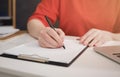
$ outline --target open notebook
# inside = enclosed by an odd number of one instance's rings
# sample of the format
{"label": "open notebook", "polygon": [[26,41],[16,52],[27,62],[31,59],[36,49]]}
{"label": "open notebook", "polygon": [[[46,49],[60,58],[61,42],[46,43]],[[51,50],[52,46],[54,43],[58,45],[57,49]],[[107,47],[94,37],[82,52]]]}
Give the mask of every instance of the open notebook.
{"label": "open notebook", "polygon": [[84,51],[88,48],[87,47],[82,45],[83,44],[78,43],[80,42],[74,39],[74,40],[69,39],[71,40],[65,39],[64,44],[66,48],[65,50],[63,47],[55,49],[43,48],[39,46],[37,40],[33,41],[32,42],[21,45],[14,48],[9,49],[5,51],[4,52],[1,56],[6,57],[17,59],[26,60],[31,61],[44,63],[49,64],[64,66],[68,66],[72,63],[73,63],[76,58]]}

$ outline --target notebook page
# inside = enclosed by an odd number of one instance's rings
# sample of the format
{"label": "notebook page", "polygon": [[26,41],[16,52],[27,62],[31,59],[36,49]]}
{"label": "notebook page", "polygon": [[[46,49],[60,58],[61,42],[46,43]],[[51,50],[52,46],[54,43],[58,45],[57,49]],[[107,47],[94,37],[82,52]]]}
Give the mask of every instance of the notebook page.
{"label": "notebook page", "polygon": [[0,41],[1,45],[0,43],[0,50],[3,50],[1,51],[5,50],[18,46],[24,44],[35,40],[35,39],[31,37],[31,36],[26,33],[25,33],[23,34],[22,34],[18,36],[17,36],[4,40],[1,41],[0,39]]}
{"label": "notebook page", "polygon": [[36,40],[32,42],[21,45],[11,49],[6,50],[5,53],[14,55],[18,55],[17,56],[21,54],[31,55],[35,54],[34,55],[42,56],[41,57],[49,58],[50,61],[54,61],[59,62],[68,63],[74,59],[74,58],[86,47],[81,44],[76,40],[71,40],[65,39],[64,44],[66,48],[65,50],[63,47],[55,49],[45,48],[43,48],[39,46],[37,41]]}

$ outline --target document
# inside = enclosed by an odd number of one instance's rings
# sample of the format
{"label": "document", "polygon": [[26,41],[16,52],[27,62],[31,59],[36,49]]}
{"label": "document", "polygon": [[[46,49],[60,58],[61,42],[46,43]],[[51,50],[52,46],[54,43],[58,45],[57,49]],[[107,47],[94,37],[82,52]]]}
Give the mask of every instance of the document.
{"label": "document", "polygon": [[11,26],[0,26],[0,38],[3,38],[11,35],[19,31],[19,29],[15,29]]}
{"label": "document", "polygon": [[[87,47],[79,43],[79,41],[75,39],[73,40],[69,39],[65,39],[64,42],[64,44],[66,48],[65,50],[63,47],[55,49],[46,48],[40,47],[37,40],[32,41],[32,42],[21,45],[10,49],[4,51],[4,54],[6,54],[18,56],[23,55],[23,57],[26,56],[28,56],[26,59],[28,58],[28,60],[30,56],[34,58],[43,58],[48,60],[46,61],[58,62],[58,64],[61,63],[68,64],[72,62],[76,56],[78,56],[84,49],[85,48]],[[31,59],[34,60],[36,59]]]}

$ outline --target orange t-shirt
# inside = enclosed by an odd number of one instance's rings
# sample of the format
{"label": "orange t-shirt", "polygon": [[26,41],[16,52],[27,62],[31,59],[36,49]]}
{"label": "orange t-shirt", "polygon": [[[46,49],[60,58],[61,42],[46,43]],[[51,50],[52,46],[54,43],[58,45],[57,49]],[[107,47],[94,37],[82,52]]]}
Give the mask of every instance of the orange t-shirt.
{"label": "orange t-shirt", "polygon": [[114,26],[116,23],[119,17],[118,18],[120,7],[120,1],[118,0],[42,0],[38,5],[35,12],[33,14],[30,18],[31,19],[38,19],[42,21],[44,25],[48,26],[48,25],[44,17],[46,15],[50,18],[53,23],[55,23],[56,19],[60,20],[59,21],[59,26],[65,33],[67,35],[81,36],[85,34],[86,32],[92,28],[95,28],[108,31],[113,32]]}

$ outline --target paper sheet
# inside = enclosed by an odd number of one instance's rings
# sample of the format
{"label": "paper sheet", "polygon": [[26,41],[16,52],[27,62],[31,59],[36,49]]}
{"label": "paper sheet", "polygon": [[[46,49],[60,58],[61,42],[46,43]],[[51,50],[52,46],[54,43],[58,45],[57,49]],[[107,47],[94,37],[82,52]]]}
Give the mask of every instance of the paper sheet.
{"label": "paper sheet", "polygon": [[19,29],[16,29],[11,26],[0,26],[0,38],[2,38],[13,34],[19,31]]}
{"label": "paper sheet", "polygon": [[43,48],[38,45],[38,41],[36,40],[32,42],[21,45],[14,48],[9,49],[5,51],[5,53],[14,55],[18,55],[17,56],[21,54],[32,55],[37,55],[42,57],[49,58],[50,61],[54,61],[59,62],[68,63],[74,59],[74,58],[86,47],[81,44],[76,40],[71,40],[65,39],[64,44],[66,48],[65,50],[63,47],[55,49],[45,48]]}

